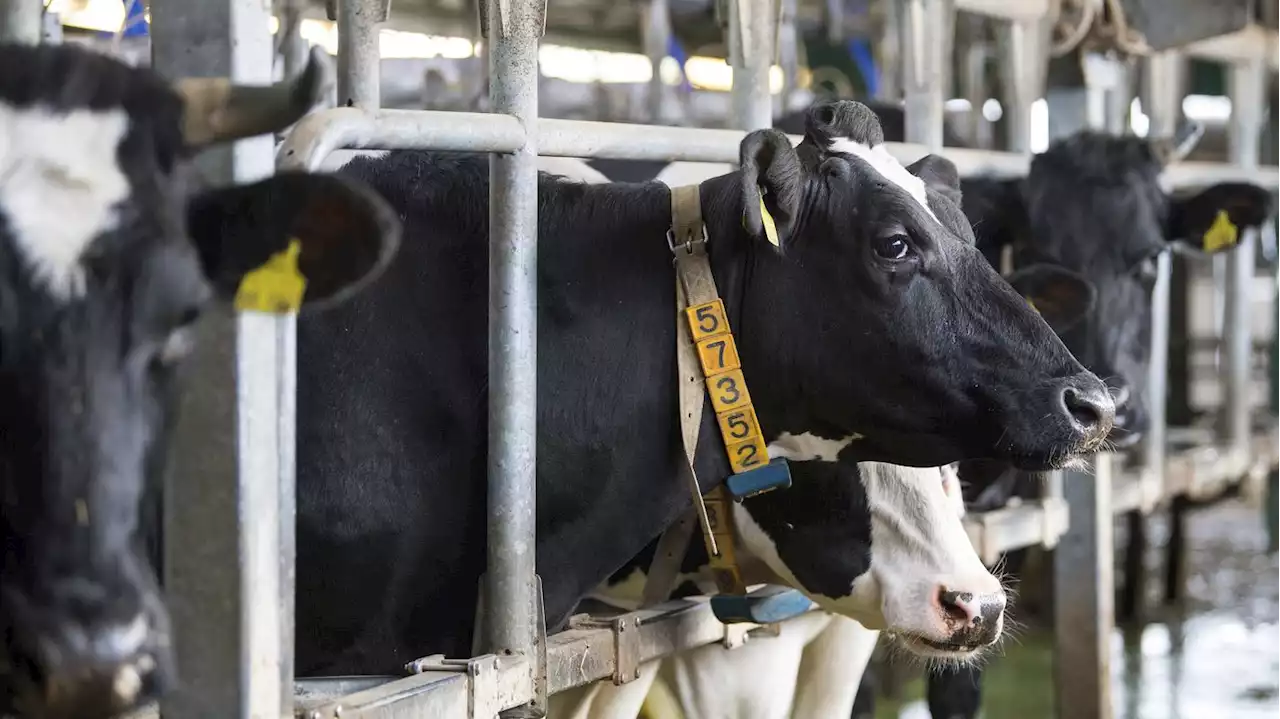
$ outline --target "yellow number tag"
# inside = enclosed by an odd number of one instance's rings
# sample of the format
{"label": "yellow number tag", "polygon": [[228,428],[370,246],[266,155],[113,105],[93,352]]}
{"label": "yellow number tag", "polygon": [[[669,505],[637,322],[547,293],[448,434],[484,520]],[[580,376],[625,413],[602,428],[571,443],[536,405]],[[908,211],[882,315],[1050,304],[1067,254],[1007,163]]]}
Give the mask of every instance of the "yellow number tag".
{"label": "yellow number tag", "polygon": [[722,302],[719,298],[711,302],[691,307],[685,310],[693,340],[697,342],[709,337],[727,333],[729,328]]}
{"label": "yellow number tag", "polygon": [[740,362],[733,337],[730,333],[719,336],[708,338],[699,342],[697,348],[704,375],[709,377],[730,370],[740,368]]}
{"label": "yellow number tag", "polygon": [[1213,253],[1237,244],[1239,234],[1238,229],[1231,221],[1226,210],[1220,210],[1217,214],[1214,221],[1204,235],[1202,239],[1204,252]]}
{"label": "yellow number tag", "polygon": [[759,435],[759,425],[753,406],[748,406],[716,415],[725,443],[736,443]]}
{"label": "yellow number tag", "polygon": [[776,247],[780,247],[775,221],[767,209],[763,199],[763,192],[759,196],[759,207],[763,225],[766,236],[769,242]]}
{"label": "yellow number tag", "polygon": [[284,313],[297,312],[301,305],[306,285],[306,279],[297,268],[301,245],[297,239],[291,239],[286,249],[273,255],[260,267],[245,274],[238,288],[234,303],[236,309],[240,311],[256,311],[266,313]]}
{"label": "yellow number tag", "polygon": [[727,445],[727,451],[733,472],[736,474],[765,465],[769,462],[767,448],[763,438],[758,435],[756,437]]}
{"label": "yellow number tag", "polygon": [[718,414],[743,407],[750,404],[750,400],[743,375],[741,369],[735,369],[706,379],[706,384],[712,403],[714,411]]}

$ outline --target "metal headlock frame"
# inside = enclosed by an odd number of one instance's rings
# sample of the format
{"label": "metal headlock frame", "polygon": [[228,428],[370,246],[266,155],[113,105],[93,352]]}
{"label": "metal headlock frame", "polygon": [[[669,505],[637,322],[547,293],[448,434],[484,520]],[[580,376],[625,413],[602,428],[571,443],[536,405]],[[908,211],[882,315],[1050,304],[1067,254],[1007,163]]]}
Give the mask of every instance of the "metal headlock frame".
{"label": "metal headlock frame", "polygon": [[[351,106],[317,112],[297,123],[278,155],[278,168],[315,168],[333,150],[415,148],[493,153],[491,325],[490,504],[487,647],[505,652],[458,661],[429,656],[413,664],[416,676],[304,680],[288,691],[292,676],[294,319],[246,316],[222,318],[203,340],[219,349],[197,365],[215,379],[193,413],[215,421],[215,437],[202,452],[179,440],[178,449],[203,459],[229,453],[196,481],[166,484],[166,579],[175,617],[180,662],[186,675],[200,677],[164,708],[166,717],[298,715],[308,717],[482,717],[533,703],[534,714],[546,695],[604,677],[626,683],[642,662],[710,643],[740,644],[755,626],[720,624],[704,601],[681,600],[603,620],[576,617],[568,631],[542,638],[533,554],[535,333],[536,156],[734,162],[743,132],[536,119],[536,50],[545,19],[541,0],[487,0],[485,20],[495,114],[379,111],[377,23],[386,19],[387,0],[337,0],[342,43],[338,98]],[[888,146],[904,163],[940,146],[943,53],[934,29],[952,27],[955,9],[1009,19],[1013,69],[1035,53],[1049,0],[904,0],[902,40],[914,82],[908,81],[908,142]],[[261,0],[158,4],[153,10],[155,66],[170,74],[226,74],[258,82],[269,38],[254,35],[267,24]],[[1055,543],[1067,526],[1062,477],[1050,477],[1044,501],[968,517],[967,529],[985,561],[1010,548]],[[770,123],[769,69],[772,12],[756,11],[749,26],[730,34],[736,70],[734,112],[744,129]],[[1209,448],[1156,465],[1165,469],[1164,489],[1195,493],[1201,477],[1217,482],[1239,475],[1249,462],[1239,420],[1247,381],[1241,374],[1228,389],[1228,453]],[[1162,182],[1174,188],[1231,178],[1276,188],[1277,168],[1259,168],[1248,130],[1257,122],[1256,103],[1233,122],[1235,164],[1180,163],[1167,169]],[[1022,175],[1029,165],[1026,116],[1040,86],[1024,69],[1012,85],[1016,154],[947,148],[962,175]],[[1275,35],[1250,28],[1231,37],[1194,43],[1185,54],[1234,61],[1233,96],[1259,100],[1264,58],[1274,56]],[[1086,503],[1088,555],[1109,558],[1109,521],[1092,521],[1122,500],[1109,492],[1110,461],[1101,457],[1096,481],[1072,481],[1087,494],[1067,499]],[[265,169],[245,161],[252,139],[202,161],[208,174],[247,177]],[[1233,376],[1248,345],[1245,306],[1238,298],[1227,326]],[[28,27],[33,0],[0,0],[0,28]],[[1238,251],[1230,294],[1243,298],[1247,253]],[[1073,684],[1058,692],[1078,698],[1105,694],[1105,687]],[[1168,492],[1138,492],[1142,506]],[[1110,560],[1098,563],[1099,584],[1105,584]],[[1155,312],[1167,329],[1167,308],[1161,299]],[[228,395],[238,399],[239,410],[228,412]],[[769,0],[743,0],[761,11]],[[233,493],[212,479],[232,480]],[[1167,294],[1167,261],[1160,272]]]}

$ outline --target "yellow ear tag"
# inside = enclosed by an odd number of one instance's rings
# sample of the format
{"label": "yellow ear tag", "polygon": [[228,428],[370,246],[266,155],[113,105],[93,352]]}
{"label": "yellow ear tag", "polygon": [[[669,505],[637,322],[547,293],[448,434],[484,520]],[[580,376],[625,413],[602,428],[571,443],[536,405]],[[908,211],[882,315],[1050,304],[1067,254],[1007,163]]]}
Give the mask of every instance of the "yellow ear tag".
{"label": "yellow ear tag", "polygon": [[1225,210],[1219,210],[1214,221],[1204,235],[1202,240],[1204,252],[1212,253],[1233,246],[1237,243],[1239,234],[1238,229],[1230,220],[1228,214]]}
{"label": "yellow ear tag", "polygon": [[1038,308],[1030,297],[1024,297],[1025,301],[1026,301],[1030,308],[1038,314],[1041,314]]}
{"label": "yellow ear tag", "polygon": [[301,304],[306,285],[306,279],[297,268],[301,247],[299,240],[291,238],[287,248],[271,256],[262,266],[245,274],[237,291],[235,299],[235,308],[240,311],[256,311],[266,313],[284,313],[297,312]]}
{"label": "yellow ear tag", "polygon": [[766,236],[769,242],[776,247],[780,247],[776,226],[774,219],[768,211],[763,200],[763,193],[759,193],[759,202],[762,221]]}

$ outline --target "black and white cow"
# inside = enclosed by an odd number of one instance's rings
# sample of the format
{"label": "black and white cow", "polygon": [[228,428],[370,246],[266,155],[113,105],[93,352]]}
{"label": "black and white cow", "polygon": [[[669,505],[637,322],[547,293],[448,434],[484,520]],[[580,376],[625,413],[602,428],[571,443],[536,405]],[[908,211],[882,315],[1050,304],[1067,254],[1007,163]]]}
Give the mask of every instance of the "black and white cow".
{"label": "black and white cow", "polygon": [[[776,130],[753,131],[741,142],[741,170],[700,184],[713,270],[733,324],[755,407],[774,454],[799,460],[882,461],[934,467],[967,456],[997,456],[1028,467],[1052,467],[1094,447],[1110,431],[1112,403],[1103,383],[1080,367],[1044,323],[974,250],[960,209],[925,184],[956,184],[954,166],[931,156],[905,169],[884,152],[876,116],[856,102],[815,106],[806,142],[796,149]],[[374,185],[405,218],[405,258],[353,302],[299,322],[298,670],[305,674],[392,671],[426,652],[469,655],[485,539],[488,162],[483,155],[396,151],[382,157],[354,159],[342,172]],[[670,192],[661,184],[584,186],[543,176],[539,183],[538,563],[549,629],[560,627],[580,600],[638,552],[687,506],[676,408],[674,274],[665,234],[670,225]],[[782,554],[817,564],[834,561],[864,565],[874,557],[826,554],[822,518],[794,514],[788,507],[801,492],[830,497],[831,531],[870,524],[868,497],[859,482],[836,475],[823,485],[798,486],[760,499],[758,515]],[[696,464],[705,491],[729,473],[708,407]],[[922,576],[884,601],[920,608],[936,600],[943,578]],[[779,248],[764,239],[759,194],[778,226]]]}
{"label": "black and white cow", "polygon": [[1161,188],[1158,178],[1169,160],[1189,149],[1166,138],[1154,139],[1081,132],[1052,143],[1046,151],[1034,157],[1027,177],[1007,180],[974,179],[963,182],[964,211],[973,223],[980,249],[995,264],[1006,247],[1011,248],[1015,268],[1038,262],[1068,268],[1088,278],[1098,293],[1093,313],[1059,335],[1078,359],[1107,382],[1116,398],[1117,417],[1111,444],[1126,448],[1138,442],[1151,422],[1146,404],[1147,370],[1152,349],[1149,331],[1157,257],[1175,245],[1204,252],[1230,251],[1234,243],[1215,245],[1211,229],[1222,212],[1238,232],[1261,225],[1273,211],[1270,191],[1248,183],[1220,183],[1193,193],[1170,195]]}
{"label": "black and white cow", "polygon": [[162,430],[170,424],[175,375],[192,346],[193,324],[212,300],[230,300],[243,276],[298,239],[298,265],[307,282],[304,297],[322,303],[336,303],[382,270],[396,246],[399,227],[383,201],[350,179],[302,174],[280,175],[249,184],[209,190],[197,187],[189,159],[202,147],[285,128],[308,110],[324,91],[325,67],[319,55],[297,81],[272,88],[240,88],[218,78],[169,84],[157,75],[72,46],[30,48],[0,45],[0,492],[0,527],[5,547],[0,573],[0,715],[104,717],[158,691],[172,679],[168,618],[149,563],[138,545],[143,494],[158,487],[165,451]]}

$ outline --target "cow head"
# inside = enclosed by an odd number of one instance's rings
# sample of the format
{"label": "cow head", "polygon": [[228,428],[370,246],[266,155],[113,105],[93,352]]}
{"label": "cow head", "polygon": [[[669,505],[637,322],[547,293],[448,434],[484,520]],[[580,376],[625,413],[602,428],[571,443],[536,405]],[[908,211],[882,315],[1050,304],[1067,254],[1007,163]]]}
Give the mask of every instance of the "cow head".
{"label": "cow head", "polygon": [[965,661],[1001,637],[1006,597],[1000,581],[983,566],[962,525],[964,506],[954,468],[914,468],[878,463],[805,461],[791,463],[795,481],[790,489],[746,499],[735,517],[743,546],[790,585],[800,589],[824,609],[846,615],[871,628],[894,632],[911,652],[931,657]]}
{"label": "cow head", "polygon": [[[877,116],[858,102],[821,103],[811,110],[805,139],[794,149],[786,136],[774,130],[753,131],[741,143],[741,170],[732,181],[702,186],[712,239],[709,245],[718,283],[729,305],[742,360],[762,425],[786,455],[800,459],[847,457],[932,467],[967,457],[997,457],[1030,469],[1056,466],[1096,446],[1110,430],[1114,409],[1104,385],[1077,362],[1032,307],[999,276],[974,247],[972,230],[956,203],[960,184],[953,164],[932,154],[905,168],[886,152]],[[723,216],[727,206],[742,217]],[[777,232],[767,230],[766,212]]]}
{"label": "cow head", "polygon": [[1197,134],[1192,128],[1175,139],[1150,140],[1083,132],[1056,142],[1034,159],[1026,179],[965,183],[965,212],[971,219],[984,252],[994,263],[1006,246],[1011,248],[1015,268],[1037,263],[1067,268],[1089,279],[1096,289],[1096,305],[1083,321],[1060,330],[1062,339],[1080,361],[1109,384],[1118,407],[1111,441],[1120,448],[1138,442],[1149,423],[1145,402],[1147,370],[1152,347],[1149,331],[1158,256],[1175,243],[1200,253],[1231,251],[1241,231],[1261,225],[1272,211],[1269,191],[1251,184],[1221,183],[1197,192],[1172,196],[1160,189],[1159,176],[1166,164],[1188,151]]}
{"label": "cow head", "polygon": [[9,709],[40,716],[103,716],[125,708],[162,686],[170,670],[168,622],[152,570],[138,548],[140,500],[164,453],[156,437],[170,421],[173,378],[192,345],[192,325],[211,301],[231,299],[245,274],[272,259],[295,265],[305,279],[306,302],[337,302],[380,272],[396,246],[398,226],[386,206],[368,191],[336,177],[288,174],[241,186],[204,190],[193,187],[190,158],[201,147],[284,128],[306,113],[324,89],[324,65],[318,54],[300,79],[277,87],[243,88],[221,80],[192,80],[170,85],[154,74],[71,46],[30,48],[0,46],[0,490],[3,494],[0,528],[6,550],[0,572],[0,701]]}

